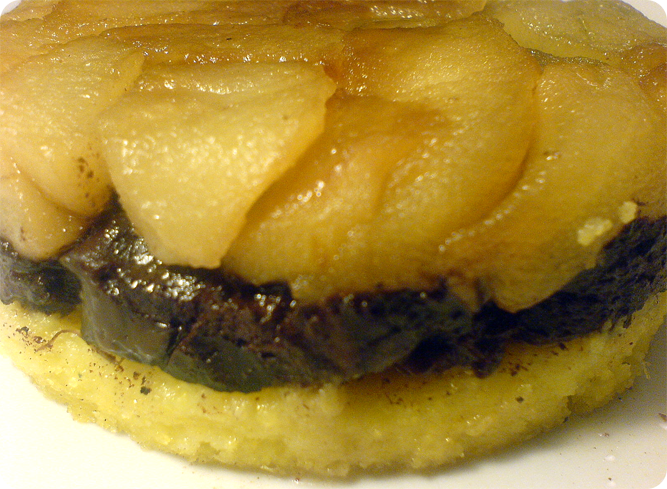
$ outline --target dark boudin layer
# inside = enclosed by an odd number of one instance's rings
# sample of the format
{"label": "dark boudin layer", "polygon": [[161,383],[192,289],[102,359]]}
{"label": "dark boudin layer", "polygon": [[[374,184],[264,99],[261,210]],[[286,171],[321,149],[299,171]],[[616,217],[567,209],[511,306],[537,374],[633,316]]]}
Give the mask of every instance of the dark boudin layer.
{"label": "dark boudin layer", "polygon": [[655,221],[640,218],[629,224],[604,250],[596,267],[580,274],[561,291],[541,303],[513,315],[489,303],[474,315],[443,285],[432,291],[371,292],[331,298],[318,304],[301,304],[292,299],[288,285],[279,283],[254,286],[220,270],[214,271],[164,265],[151,255],[122,212],[113,211],[100,221],[84,240],[60,259],[66,270],[53,261],[35,265],[3,246],[0,297],[4,303],[19,300],[46,312],[68,312],[74,304],[79,281],[82,289],[84,338],[102,350],[144,363],[157,365],[178,378],[207,385],[215,389],[248,392],[286,383],[308,384],[332,381],[343,381],[396,366],[420,372],[457,366],[472,366],[481,375],[491,372],[501,357],[507,341],[542,343],[563,341],[598,330],[608,318],[615,322],[639,309],[651,294],[665,289],[666,217]]}
{"label": "dark boudin layer", "polygon": [[17,301],[28,307],[48,314],[57,313],[66,314],[72,311],[80,302],[80,283],[75,276],[62,267],[58,260],[52,260],[36,262],[22,258],[11,246],[8,242],[0,239],[0,300],[5,304]]}

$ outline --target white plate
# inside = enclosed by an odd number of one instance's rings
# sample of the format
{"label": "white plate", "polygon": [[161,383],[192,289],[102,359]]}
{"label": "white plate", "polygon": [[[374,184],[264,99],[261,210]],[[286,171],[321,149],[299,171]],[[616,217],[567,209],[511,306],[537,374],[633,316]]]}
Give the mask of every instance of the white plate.
{"label": "white plate", "polygon": [[[587,417],[570,419],[565,425],[551,433],[497,456],[484,459],[448,471],[417,475],[364,477],[352,480],[334,481],[307,478],[281,478],[261,473],[236,471],[189,463],[177,457],[143,450],[125,436],[112,434],[94,425],[75,423],[63,406],[45,399],[22,373],[16,370],[6,358],[0,358],[0,488],[23,489],[114,489],[121,488],[144,489],[223,489],[227,488],[250,489],[338,488],[343,489],[551,489],[555,488],[646,489],[667,485],[667,422],[663,419],[667,411],[667,340],[664,327],[649,354],[647,370],[649,377],[639,379],[635,387],[617,401]],[[657,4],[644,0],[628,0],[653,18],[665,23],[665,11]],[[0,0],[0,11],[11,2]]]}

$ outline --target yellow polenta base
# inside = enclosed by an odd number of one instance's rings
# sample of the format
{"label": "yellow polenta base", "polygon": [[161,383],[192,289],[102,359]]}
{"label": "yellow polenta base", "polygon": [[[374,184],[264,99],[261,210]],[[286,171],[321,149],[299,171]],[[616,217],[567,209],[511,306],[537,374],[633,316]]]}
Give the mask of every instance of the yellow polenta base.
{"label": "yellow polenta base", "polygon": [[100,355],[75,333],[79,325],[76,313],[65,319],[24,312],[19,306],[0,307],[0,352],[10,357],[49,396],[68,405],[73,416],[79,421],[93,421],[108,429],[126,432],[145,447],[177,453],[196,461],[215,461],[232,466],[263,468],[291,474],[306,472],[342,476],[351,470],[387,467],[418,469],[448,464],[522,441],[560,423],[573,412],[584,412],[602,405],[629,386],[643,368],[642,362],[652,337],[666,317],[667,293],[651,300],[634,317],[630,329],[618,328],[567,343],[565,348],[516,346],[509,351],[500,369],[487,379],[477,379],[469,370],[457,369],[435,377],[407,376],[397,373],[378,375],[339,387],[307,388],[270,388],[254,394],[222,393],[173,379],[157,369]]}

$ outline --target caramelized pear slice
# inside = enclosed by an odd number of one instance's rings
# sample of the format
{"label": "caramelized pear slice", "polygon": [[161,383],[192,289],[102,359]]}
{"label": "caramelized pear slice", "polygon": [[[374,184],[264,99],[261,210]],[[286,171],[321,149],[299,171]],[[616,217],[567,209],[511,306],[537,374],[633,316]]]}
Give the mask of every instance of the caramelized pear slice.
{"label": "caramelized pear slice", "polygon": [[252,210],[249,221],[225,262],[250,281],[288,280],[299,298],[315,299],[336,292],[372,290],[379,284],[388,289],[407,287],[419,289],[433,285],[439,272],[431,266],[439,245],[450,233],[483,217],[511,191],[520,175],[522,162],[528,148],[533,122],[533,91],[540,72],[534,60],[508,37],[496,22],[478,18],[450,23],[443,27],[360,31],[350,34],[346,50],[350,58],[344,89],[352,96],[330,105],[327,131],[289,175],[277,182]]}
{"label": "caramelized pear slice", "polygon": [[240,64],[157,67],[138,82],[139,88],[129,93],[101,118],[100,127],[103,149],[116,190],[127,213],[154,253],[164,262],[199,267],[217,267],[232,241],[243,226],[246,212],[267,187],[293,165],[301,154],[323,129],[326,101],[334,91],[334,85],[321,68],[298,63],[276,64]]}
{"label": "caramelized pear slice", "polygon": [[632,77],[615,68],[583,62],[557,62],[546,67],[537,89],[538,122],[536,136],[526,162],[526,171],[512,194],[483,221],[455,237],[448,250],[459,258],[457,270],[480,282],[483,288],[501,307],[514,311],[531,306],[560,289],[578,273],[594,266],[601,248],[614,237],[625,224],[640,216],[655,218],[665,215],[665,120]]}
{"label": "caramelized pear slice", "polygon": [[143,61],[141,53],[118,42],[96,38],[83,38],[67,44],[45,55],[34,57],[0,77],[0,112],[2,119],[0,130],[0,157],[10,162],[36,185],[55,204],[81,216],[93,216],[103,208],[111,194],[110,183],[105,166],[96,149],[93,128],[96,117],[106,108],[112,105],[132,84],[139,74]]}

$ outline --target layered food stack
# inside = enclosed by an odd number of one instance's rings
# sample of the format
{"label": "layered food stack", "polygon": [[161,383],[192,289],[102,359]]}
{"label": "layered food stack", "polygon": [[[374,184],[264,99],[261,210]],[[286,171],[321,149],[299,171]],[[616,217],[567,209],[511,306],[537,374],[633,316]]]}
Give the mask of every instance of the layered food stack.
{"label": "layered food stack", "polygon": [[620,1],[281,1],[24,1],[0,21],[0,297],[3,303],[0,348],[48,394],[67,404],[75,417],[128,433],[143,444],[198,460],[284,471],[309,471],[339,476],[357,468],[438,466],[515,443],[561,423],[568,415],[601,406],[633,383],[651,339],[665,318],[666,134],[666,30]]}

